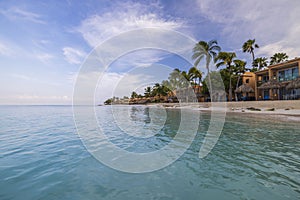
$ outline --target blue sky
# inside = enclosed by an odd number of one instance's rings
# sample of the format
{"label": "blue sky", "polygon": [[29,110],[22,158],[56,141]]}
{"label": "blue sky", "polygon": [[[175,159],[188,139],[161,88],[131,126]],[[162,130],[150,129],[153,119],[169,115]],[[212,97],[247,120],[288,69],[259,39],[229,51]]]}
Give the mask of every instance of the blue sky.
{"label": "blue sky", "polygon": [[[300,11],[300,1],[294,0],[203,0],[186,0],[178,1],[174,0],[160,1],[113,1],[103,0],[93,1],[89,0],[85,1],[33,1],[32,0],[0,1],[0,67],[1,71],[0,88],[0,104],[71,104],[74,82],[81,65],[92,50],[104,41],[119,34],[135,29],[151,27],[175,30],[197,40],[205,40],[216,39],[224,51],[235,51],[240,59],[251,60],[250,55],[241,52],[242,43],[251,38],[255,38],[260,47],[256,52],[257,56],[270,56],[277,52],[285,52],[292,58],[300,55]],[[131,75],[125,72],[133,67],[146,67],[159,62],[170,67],[187,68],[186,63],[174,55],[169,55],[162,51],[156,50],[142,50],[124,56],[115,62],[103,77],[101,89],[96,96],[99,103],[112,95],[113,85],[119,81],[125,76],[130,77],[123,91],[115,95],[126,95],[134,85],[145,85],[147,75],[138,79],[135,73]]]}

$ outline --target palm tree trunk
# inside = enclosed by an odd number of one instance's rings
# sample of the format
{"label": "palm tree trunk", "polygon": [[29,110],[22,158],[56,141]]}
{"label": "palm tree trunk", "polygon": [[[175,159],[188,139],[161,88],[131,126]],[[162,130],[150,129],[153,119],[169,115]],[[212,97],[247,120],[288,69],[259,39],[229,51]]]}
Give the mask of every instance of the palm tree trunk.
{"label": "palm tree trunk", "polygon": [[[237,90],[239,86],[240,76],[239,74],[236,86],[236,88]],[[238,101],[237,94],[235,91],[235,100]]]}
{"label": "palm tree trunk", "polygon": [[232,85],[231,76],[230,74],[229,87],[229,100],[231,103],[232,99]]}
{"label": "palm tree trunk", "polygon": [[211,96],[212,91],[212,87],[210,75],[209,67],[209,63],[206,63],[206,66],[208,74],[207,77],[208,75],[208,87],[210,99],[212,102],[212,94]]}

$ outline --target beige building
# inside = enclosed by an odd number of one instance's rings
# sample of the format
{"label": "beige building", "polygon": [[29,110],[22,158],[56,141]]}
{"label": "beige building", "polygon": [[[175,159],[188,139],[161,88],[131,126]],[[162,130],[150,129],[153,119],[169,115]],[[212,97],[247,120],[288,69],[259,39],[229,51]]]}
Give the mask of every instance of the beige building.
{"label": "beige building", "polygon": [[298,84],[300,75],[300,58],[295,58],[295,59],[282,63],[269,66],[267,69],[256,73],[256,100],[279,100],[300,99],[300,85]]}
{"label": "beige building", "polygon": [[300,58],[297,58],[278,64],[268,66],[267,69],[262,70],[254,73],[250,72],[246,72],[243,76],[243,84],[250,86],[254,90],[255,100],[285,100],[300,99]]}
{"label": "beige building", "polygon": [[237,100],[255,100],[255,74],[251,72],[245,72],[242,76],[242,83],[244,83],[235,90]]}

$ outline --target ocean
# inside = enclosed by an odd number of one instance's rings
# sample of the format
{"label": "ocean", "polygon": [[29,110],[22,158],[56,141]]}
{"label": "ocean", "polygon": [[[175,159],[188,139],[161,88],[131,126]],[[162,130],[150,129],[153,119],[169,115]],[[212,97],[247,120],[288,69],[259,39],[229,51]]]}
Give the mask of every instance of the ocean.
{"label": "ocean", "polygon": [[[261,117],[256,119],[253,115],[227,114],[222,133],[213,149],[205,158],[199,158],[199,150],[203,142],[210,120],[210,112],[187,111],[188,122],[193,122],[200,116],[194,138],[183,153],[171,163],[165,166],[149,172],[134,173],[120,170],[116,167],[112,167],[95,156],[96,152],[107,153],[104,142],[93,139],[98,130],[90,128],[89,123],[75,124],[73,116],[73,110],[71,106],[0,106],[0,200],[28,199],[32,200],[65,199],[75,200],[88,199],[222,199],[279,199],[300,199],[300,135],[299,122],[284,122]],[[98,125],[109,141],[120,149],[133,153],[148,154],[155,151],[159,151],[171,143],[174,139],[179,128],[182,114],[180,109],[150,108],[146,106],[114,106],[112,113],[111,106],[93,107]],[[138,170],[155,163],[154,159],[145,166],[136,159],[135,163],[122,163],[128,167],[141,166]],[[84,142],[87,135],[94,145],[89,146]],[[183,140],[178,140],[176,144],[179,148],[186,145]],[[188,127],[183,127],[183,134],[193,129]],[[78,135],[76,127],[82,131],[87,131]],[[84,112],[85,108],[83,105],[80,109]],[[109,156],[116,154],[107,154]]]}

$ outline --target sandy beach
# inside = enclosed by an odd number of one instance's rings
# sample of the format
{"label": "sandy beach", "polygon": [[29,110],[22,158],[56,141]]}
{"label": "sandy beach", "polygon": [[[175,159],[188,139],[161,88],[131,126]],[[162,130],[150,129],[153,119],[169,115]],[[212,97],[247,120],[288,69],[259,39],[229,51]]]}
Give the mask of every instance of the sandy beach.
{"label": "sandy beach", "polygon": [[159,106],[178,109],[180,108],[196,110],[205,112],[209,112],[213,110],[218,111],[229,113],[234,113],[243,115],[247,114],[248,115],[252,114],[256,117],[260,117],[288,121],[300,121],[300,100],[292,100],[288,101],[256,101],[234,102],[216,102],[210,103],[212,102],[190,103],[170,103],[150,104],[148,105],[155,106]]}

